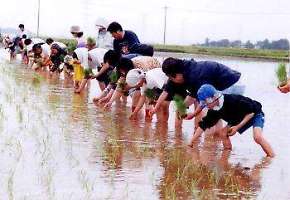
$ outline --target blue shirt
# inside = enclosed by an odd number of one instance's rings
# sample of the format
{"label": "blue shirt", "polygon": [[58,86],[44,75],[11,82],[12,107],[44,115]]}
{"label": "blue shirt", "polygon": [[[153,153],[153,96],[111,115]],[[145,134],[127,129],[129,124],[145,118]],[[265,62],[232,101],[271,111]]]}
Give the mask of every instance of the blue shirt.
{"label": "blue shirt", "polygon": [[211,84],[217,89],[221,91],[226,89],[233,85],[239,80],[241,75],[240,72],[235,71],[224,65],[220,63],[209,61],[203,61],[197,62],[193,60],[184,60],[182,65],[183,71],[182,73],[184,78],[184,83],[179,85],[169,80],[164,89],[165,91],[172,95],[174,93],[179,93],[175,89],[177,85],[180,91],[181,87],[189,92],[192,97],[196,98],[197,90],[204,84]]}
{"label": "blue shirt", "polygon": [[123,46],[128,46],[129,51],[134,47],[139,44],[140,44],[140,42],[137,36],[134,32],[127,30],[125,30],[123,39],[120,40],[114,39],[113,43],[113,47],[115,51],[119,53],[124,53],[121,51]]}

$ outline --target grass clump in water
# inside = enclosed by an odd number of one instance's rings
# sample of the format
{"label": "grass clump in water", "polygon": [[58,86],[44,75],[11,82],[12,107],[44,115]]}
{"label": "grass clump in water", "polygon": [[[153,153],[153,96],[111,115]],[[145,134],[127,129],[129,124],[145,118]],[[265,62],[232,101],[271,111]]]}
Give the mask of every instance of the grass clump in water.
{"label": "grass clump in water", "polygon": [[279,84],[279,86],[283,86],[287,84],[287,77],[286,64],[284,63],[280,63],[278,66],[277,71],[276,69],[276,74]]}
{"label": "grass clump in water", "polygon": [[186,113],[187,107],[184,102],[184,98],[179,95],[175,95],[173,99],[176,107],[177,113],[178,111],[179,118],[181,118],[181,119],[186,117],[187,115],[187,111]]}

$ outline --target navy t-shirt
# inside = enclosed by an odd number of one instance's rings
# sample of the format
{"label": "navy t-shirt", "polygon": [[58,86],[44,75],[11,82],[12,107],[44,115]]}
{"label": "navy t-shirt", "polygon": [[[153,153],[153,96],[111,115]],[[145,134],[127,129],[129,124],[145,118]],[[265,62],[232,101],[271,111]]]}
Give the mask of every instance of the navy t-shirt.
{"label": "navy t-shirt", "polygon": [[177,92],[175,88],[176,85],[179,85],[179,91],[183,89],[188,91],[192,97],[196,98],[197,90],[204,84],[210,84],[219,90],[223,90],[228,88],[234,84],[239,80],[241,75],[240,72],[235,71],[224,65],[220,63],[209,61],[203,61],[197,62],[193,60],[183,60],[183,64],[180,66],[183,70],[184,84],[177,84],[169,80],[164,89],[167,92],[172,95],[172,94]]}
{"label": "navy t-shirt", "polygon": [[209,110],[206,116],[199,122],[199,127],[203,130],[207,130],[205,129],[210,128],[213,126],[221,119],[222,119],[232,126],[238,124],[243,120],[246,115],[252,113],[257,114],[262,112],[262,105],[258,102],[247,97],[240,95],[228,94],[224,94],[224,101],[223,105],[221,109],[217,111],[213,110]]}
{"label": "navy t-shirt", "polygon": [[122,51],[122,47],[124,46],[128,46],[129,52],[131,48],[132,49],[133,46],[136,46],[136,44],[140,44],[140,42],[137,36],[134,32],[127,30],[123,31],[125,32],[124,35],[123,39],[119,40],[114,39],[113,44],[113,46],[114,50],[118,52],[119,53],[123,53]]}

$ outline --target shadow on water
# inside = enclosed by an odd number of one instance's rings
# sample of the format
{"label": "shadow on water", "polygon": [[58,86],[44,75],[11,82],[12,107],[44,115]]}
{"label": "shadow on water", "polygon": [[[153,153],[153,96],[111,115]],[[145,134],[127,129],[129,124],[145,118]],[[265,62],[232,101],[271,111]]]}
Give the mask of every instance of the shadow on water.
{"label": "shadow on water", "polygon": [[250,167],[244,164],[231,152],[222,150],[221,142],[212,136],[206,136],[200,146],[193,149],[187,147],[188,138],[191,134],[191,127],[188,123],[184,125],[184,130],[172,130],[173,118],[166,124],[144,122],[144,118],[137,122],[128,120],[129,107],[121,103],[116,104],[111,111],[106,111],[93,105],[89,95],[92,90],[97,90],[96,82],[92,82],[91,87],[85,92],[81,94],[74,94],[71,81],[56,77],[52,77],[43,72],[36,73],[19,65],[6,64],[1,64],[0,84],[1,94],[0,125],[1,129],[0,140],[0,155],[7,163],[0,167],[0,172],[3,176],[0,193],[4,198],[53,199],[206,199],[254,199],[258,197],[262,187],[262,173],[264,169],[269,167],[270,161],[265,159],[252,162]]}

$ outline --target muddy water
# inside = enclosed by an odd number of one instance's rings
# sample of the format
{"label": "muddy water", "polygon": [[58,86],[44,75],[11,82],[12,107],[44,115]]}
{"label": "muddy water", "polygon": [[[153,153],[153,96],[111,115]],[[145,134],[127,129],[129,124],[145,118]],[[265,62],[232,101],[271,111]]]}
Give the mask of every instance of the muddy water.
{"label": "muddy water", "polygon": [[92,104],[92,97],[99,93],[97,83],[92,81],[90,89],[81,95],[73,94],[72,83],[57,77],[50,77],[44,73],[36,74],[30,70],[18,64],[10,64],[6,62],[6,55],[2,49],[0,55],[1,60],[0,73],[0,177],[0,199],[290,199],[290,164],[289,159],[290,149],[289,145],[290,113],[289,96],[280,94],[275,87],[276,83],[274,73],[276,63],[256,61],[248,61],[211,58],[233,67],[243,73],[242,81],[246,86],[245,94],[262,102],[266,117],[266,122],[264,130],[265,137],[270,141],[277,155],[276,159],[270,160],[265,159],[262,150],[253,142],[251,130],[233,137],[233,151],[223,151],[219,140],[210,135],[205,136],[197,148],[191,149],[186,147],[192,133],[193,121],[184,122],[182,130],[175,130],[172,114],[168,124],[146,123],[143,119],[133,122],[128,119],[130,101],[125,105],[121,103],[115,104],[110,112],[101,109]]}

